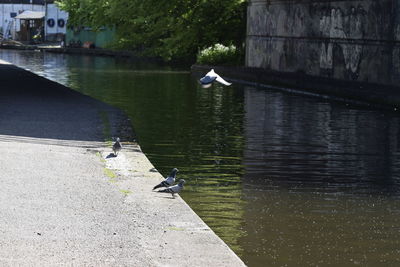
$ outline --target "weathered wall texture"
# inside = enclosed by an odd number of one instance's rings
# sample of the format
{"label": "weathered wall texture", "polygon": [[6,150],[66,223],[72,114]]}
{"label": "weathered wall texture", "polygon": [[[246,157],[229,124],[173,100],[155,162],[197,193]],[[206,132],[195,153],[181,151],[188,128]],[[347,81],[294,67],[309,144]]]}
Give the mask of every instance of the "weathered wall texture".
{"label": "weathered wall texture", "polygon": [[251,0],[248,9],[247,49],[246,58],[246,66],[251,67],[258,67],[270,70],[284,72],[301,72],[309,75],[327,77],[343,80],[370,82],[398,86],[400,79],[400,0],[367,0],[361,1],[345,0]]}

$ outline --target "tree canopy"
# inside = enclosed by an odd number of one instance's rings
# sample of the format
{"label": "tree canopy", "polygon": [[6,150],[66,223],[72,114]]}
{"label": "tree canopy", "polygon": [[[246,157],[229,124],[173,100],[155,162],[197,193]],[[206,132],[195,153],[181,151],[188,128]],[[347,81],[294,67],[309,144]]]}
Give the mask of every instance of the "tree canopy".
{"label": "tree canopy", "polygon": [[167,60],[193,59],[199,50],[217,43],[228,45],[234,44],[238,47],[242,47],[245,38],[246,18],[246,0],[59,0],[58,3],[61,8],[69,12],[69,25],[82,26],[89,26],[95,29],[104,26],[116,27],[117,39],[114,47],[132,50],[147,56],[159,56]]}

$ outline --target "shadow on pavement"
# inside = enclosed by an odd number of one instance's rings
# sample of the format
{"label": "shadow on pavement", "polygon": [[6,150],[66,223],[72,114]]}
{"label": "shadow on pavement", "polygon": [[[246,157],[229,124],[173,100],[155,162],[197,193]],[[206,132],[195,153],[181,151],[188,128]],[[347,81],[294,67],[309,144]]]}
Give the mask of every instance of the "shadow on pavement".
{"label": "shadow on pavement", "polygon": [[[81,94],[55,82],[46,79],[12,65],[0,63],[0,140],[18,138],[18,140],[30,142],[34,139],[68,140],[75,141],[104,141],[105,137],[103,133],[107,131],[111,134],[116,134],[113,127],[117,120],[122,120],[124,116],[121,111],[97,100]],[[109,122],[104,122],[104,116],[99,115],[104,112],[106,112]],[[105,129],[106,125],[111,125],[111,129]],[[3,136],[11,136],[6,138]]]}

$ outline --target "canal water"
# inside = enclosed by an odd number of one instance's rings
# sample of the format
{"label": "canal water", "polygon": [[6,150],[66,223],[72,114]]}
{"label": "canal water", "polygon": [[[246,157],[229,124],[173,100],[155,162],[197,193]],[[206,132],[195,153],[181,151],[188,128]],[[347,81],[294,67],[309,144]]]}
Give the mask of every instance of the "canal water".
{"label": "canal water", "polygon": [[275,91],[267,88],[258,88],[236,84],[230,87],[215,86],[205,89],[200,87],[196,80],[187,70],[105,57],[79,56],[23,51],[0,50],[0,58],[123,109],[132,120],[142,148],[159,171],[166,176],[174,166],[180,170],[179,177],[187,180],[187,186],[181,195],[212,229],[250,266],[399,266],[400,260],[400,114],[380,111]]}

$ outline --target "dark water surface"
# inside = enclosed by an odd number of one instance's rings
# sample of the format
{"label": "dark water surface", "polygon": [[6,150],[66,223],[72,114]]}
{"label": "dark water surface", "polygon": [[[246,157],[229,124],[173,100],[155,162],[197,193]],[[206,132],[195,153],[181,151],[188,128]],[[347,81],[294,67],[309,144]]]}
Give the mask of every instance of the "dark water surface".
{"label": "dark water surface", "polygon": [[121,108],[131,117],[142,148],[157,169],[165,175],[174,167],[180,168],[179,178],[185,178],[188,184],[182,195],[187,202],[218,235],[250,266],[400,266],[400,123],[398,114],[366,109],[264,89],[237,85],[226,88],[218,85],[203,90],[188,71],[155,65],[118,60],[113,58],[76,56],[34,52],[0,50],[0,58],[66,85],[76,90]]}

